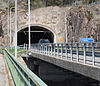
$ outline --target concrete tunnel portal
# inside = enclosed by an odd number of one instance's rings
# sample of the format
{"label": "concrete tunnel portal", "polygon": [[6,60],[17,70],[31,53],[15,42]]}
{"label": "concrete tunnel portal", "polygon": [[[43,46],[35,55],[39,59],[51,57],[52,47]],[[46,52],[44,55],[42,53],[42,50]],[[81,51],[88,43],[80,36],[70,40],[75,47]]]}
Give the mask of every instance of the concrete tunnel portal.
{"label": "concrete tunnel portal", "polygon": [[[38,26],[31,26],[30,33],[31,31],[31,44],[36,43],[38,43],[40,39],[48,39],[50,42],[51,43],[55,42],[54,41],[54,34],[49,30],[45,28]],[[17,43],[18,45],[22,45],[25,44],[23,43],[28,44],[29,38],[28,40],[29,35],[27,34],[29,34],[28,27],[23,29],[19,31],[18,31],[17,35],[18,39]]]}

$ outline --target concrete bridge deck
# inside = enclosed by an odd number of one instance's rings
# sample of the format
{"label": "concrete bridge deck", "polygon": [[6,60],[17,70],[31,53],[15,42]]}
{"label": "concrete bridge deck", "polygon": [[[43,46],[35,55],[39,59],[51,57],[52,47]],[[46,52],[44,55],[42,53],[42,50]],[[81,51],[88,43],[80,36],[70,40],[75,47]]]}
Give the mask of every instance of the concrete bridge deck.
{"label": "concrete bridge deck", "polygon": [[38,52],[33,52],[35,51],[31,50],[31,56],[36,57],[34,58],[40,59],[47,62],[58,66],[71,71],[78,73],[91,78],[96,80],[100,81],[100,69],[98,61],[99,63],[100,61],[100,59],[98,58],[95,59],[95,63],[97,60],[97,62],[94,67],[92,64],[92,57],[91,56],[87,56],[86,64],[84,64],[84,56],[80,55],[79,58],[79,62],[75,61],[76,59],[74,58],[77,58],[77,55],[73,55],[73,61],[69,60],[72,58],[70,58],[70,54],[68,55],[68,59],[65,58],[67,57],[60,57],[48,55],[42,53],[42,54]]}

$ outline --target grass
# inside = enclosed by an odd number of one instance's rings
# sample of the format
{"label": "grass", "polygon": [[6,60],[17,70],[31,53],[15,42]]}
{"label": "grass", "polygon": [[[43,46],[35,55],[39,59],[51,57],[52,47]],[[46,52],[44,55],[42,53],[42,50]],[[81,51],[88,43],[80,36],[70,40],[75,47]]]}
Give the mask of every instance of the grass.
{"label": "grass", "polygon": [[[18,55],[21,54],[26,53],[27,50],[23,49],[17,49],[17,53]],[[13,48],[8,50],[10,51],[9,52],[14,55],[15,53],[15,49]]]}

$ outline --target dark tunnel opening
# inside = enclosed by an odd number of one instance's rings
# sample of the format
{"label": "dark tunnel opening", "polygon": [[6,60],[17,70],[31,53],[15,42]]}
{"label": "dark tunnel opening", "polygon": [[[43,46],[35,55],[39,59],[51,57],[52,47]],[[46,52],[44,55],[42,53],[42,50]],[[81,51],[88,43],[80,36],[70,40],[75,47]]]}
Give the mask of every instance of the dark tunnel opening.
{"label": "dark tunnel opening", "polygon": [[[31,44],[36,43],[38,43],[40,39],[48,39],[50,42],[51,43],[55,42],[54,41],[54,34],[49,30],[45,28],[37,26],[32,26],[31,29]],[[17,33],[18,35],[17,34],[18,38],[17,44],[19,45],[23,45],[24,43],[27,44],[28,44],[29,39],[28,41],[28,39],[29,35],[27,34],[29,34],[28,30],[28,26],[27,28],[25,28],[17,32],[19,33]]]}

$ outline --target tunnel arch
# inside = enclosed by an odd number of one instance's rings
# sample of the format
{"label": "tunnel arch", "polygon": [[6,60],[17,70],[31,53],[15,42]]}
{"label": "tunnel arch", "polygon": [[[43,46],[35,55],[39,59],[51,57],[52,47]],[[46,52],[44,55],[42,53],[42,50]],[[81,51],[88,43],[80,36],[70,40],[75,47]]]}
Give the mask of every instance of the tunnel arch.
{"label": "tunnel arch", "polygon": [[[54,33],[51,29],[47,27],[42,25],[43,26],[39,25],[38,26],[36,25],[31,25],[31,44],[36,43],[38,43],[40,39],[47,39],[51,42],[49,43],[53,43],[54,41],[55,34]],[[18,30],[17,35],[18,39],[17,44],[20,45],[25,44],[23,43],[28,44],[28,26],[26,26],[28,25],[24,26]]]}
{"label": "tunnel arch", "polygon": [[[33,26],[42,27],[51,31],[54,35],[55,37],[55,31],[51,28],[46,25],[40,24],[31,24],[30,27],[35,27]],[[28,27],[28,25],[20,25],[22,26],[18,27],[18,31],[17,32],[23,29]]]}

